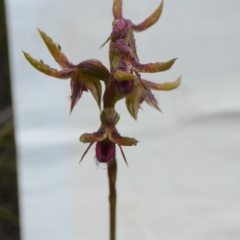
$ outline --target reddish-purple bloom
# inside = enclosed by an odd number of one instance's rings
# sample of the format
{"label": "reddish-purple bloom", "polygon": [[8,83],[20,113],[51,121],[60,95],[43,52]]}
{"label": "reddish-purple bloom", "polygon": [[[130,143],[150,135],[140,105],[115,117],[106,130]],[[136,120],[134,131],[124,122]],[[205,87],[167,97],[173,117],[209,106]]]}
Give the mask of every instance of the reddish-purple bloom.
{"label": "reddish-purple bloom", "polygon": [[121,147],[122,146],[130,146],[135,145],[139,142],[136,139],[127,137],[122,137],[118,132],[115,126],[120,118],[119,114],[112,108],[105,108],[102,112],[100,116],[102,124],[98,131],[93,133],[86,133],[80,136],[80,141],[84,143],[90,143],[87,149],[83,155],[81,159],[82,160],[87,152],[96,141],[96,158],[99,163],[105,163],[109,165],[115,157],[115,145],[118,145],[126,163],[126,159]]}
{"label": "reddish-purple bloom", "polygon": [[50,67],[42,62],[34,59],[28,54],[24,52],[26,58],[33,67],[47,75],[57,78],[62,79],[70,79],[71,89],[71,104],[70,111],[72,111],[77,102],[82,95],[83,91],[90,91],[95,99],[100,109],[101,102],[102,90],[100,80],[107,81],[109,77],[109,72],[107,68],[99,61],[95,59],[86,60],[77,65],[72,64],[62,52],[58,44],[54,43],[52,39],[43,32],[44,31],[39,30],[40,35],[45,43],[51,54],[62,69],[59,71]]}
{"label": "reddish-purple bloom", "polygon": [[140,106],[144,101],[151,106],[160,111],[160,109],[156,100],[151,90],[164,91],[168,91],[172,90],[176,88],[180,85],[181,81],[181,75],[176,81],[172,82],[167,82],[160,84],[155,83],[147,80],[141,79],[141,83],[137,77],[134,81],[134,89],[130,95],[129,93],[126,97],[126,105],[128,109],[129,112],[133,118],[137,119],[138,109],[139,111]]}

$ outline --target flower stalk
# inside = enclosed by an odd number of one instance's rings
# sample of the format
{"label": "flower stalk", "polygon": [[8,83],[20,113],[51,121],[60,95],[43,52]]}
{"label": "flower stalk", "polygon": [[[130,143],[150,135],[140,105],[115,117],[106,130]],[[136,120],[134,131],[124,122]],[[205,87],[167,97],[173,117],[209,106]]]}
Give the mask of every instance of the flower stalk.
{"label": "flower stalk", "polygon": [[111,165],[109,165],[108,170],[109,188],[109,204],[110,208],[109,211],[110,217],[109,215],[110,222],[109,220],[110,226],[109,225],[110,232],[110,240],[115,240],[116,238],[116,204],[117,198],[116,187],[117,169],[117,162],[115,158],[114,159]]}
{"label": "flower stalk", "polygon": [[[156,83],[143,79],[140,73],[155,73],[169,70],[177,59],[175,58],[165,62],[145,63],[140,63],[137,53],[134,32],[140,32],[146,30],[158,21],[162,13],[164,3],[162,1],[156,10],[147,18],[139,24],[133,24],[130,20],[123,17],[122,6],[122,0],[113,0],[113,5],[112,9],[113,15],[112,31],[110,35],[101,47],[109,42],[109,53],[110,71],[99,60],[91,59],[75,64],[71,63],[66,56],[62,53],[61,49],[47,34],[40,30],[38,30],[45,44],[53,57],[62,69],[57,70],[40,61],[33,58],[27,53],[23,52],[25,57],[31,65],[39,71],[52,77],[65,80],[70,79],[71,98],[70,109],[71,113],[84,92],[90,92],[94,98],[100,110],[100,127],[96,132],[90,133],[85,133],[80,136],[80,142],[89,144],[80,161],[82,161],[85,156],[92,145],[96,145],[96,160],[97,164],[103,164],[107,166],[109,184],[110,224],[110,240],[116,240],[116,185],[117,170],[116,145],[120,148],[124,161],[128,164],[123,151],[122,146],[136,146],[138,142],[135,138],[123,137],[118,131],[116,126],[121,116],[116,112],[115,107],[118,101],[125,99],[127,109],[133,118],[137,120],[138,111],[144,101],[149,105],[160,111],[157,101],[152,91],[168,91],[177,88],[181,82],[181,76],[174,82]],[[104,90],[101,89],[104,85]]]}

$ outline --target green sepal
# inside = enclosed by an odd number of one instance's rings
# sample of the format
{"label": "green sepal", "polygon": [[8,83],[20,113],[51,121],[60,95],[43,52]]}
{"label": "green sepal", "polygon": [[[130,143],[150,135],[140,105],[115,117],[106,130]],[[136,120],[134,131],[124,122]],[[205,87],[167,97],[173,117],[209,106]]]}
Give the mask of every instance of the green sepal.
{"label": "green sepal", "polygon": [[140,103],[140,100],[143,88],[141,83],[139,81],[134,87],[134,88],[131,94],[128,94],[126,97],[126,105],[128,110],[132,117],[136,120],[137,118],[138,111]]}
{"label": "green sepal", "polygon": [[83,84],[84,84],[87,89],[89,89],[96,101],[100,109],[101,109],[101,103],[102,91],[102,87],[99,79],[93,78],[88,76],[84,74],[81,74],[81,80]]}

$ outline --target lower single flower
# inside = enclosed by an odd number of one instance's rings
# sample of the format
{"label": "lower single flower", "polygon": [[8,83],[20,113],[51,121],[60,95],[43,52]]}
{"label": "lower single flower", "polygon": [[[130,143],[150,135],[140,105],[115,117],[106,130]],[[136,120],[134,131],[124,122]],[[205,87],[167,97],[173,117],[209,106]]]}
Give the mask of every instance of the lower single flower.
{"label": "lower single flower", "polygon": [[121,146],[130,146],[135,145],[139,142],[135,138],[123,137],[119,134],[115,126],[118,122],[120,118],[119,114],[115,110],[114,108],[105,108],[101,113],[100,117],[102,125],[97,132],[91,133],[86,133],[80,136],[80,141],[84,143],[90,143],[88,147],[82,156],[81,161],[82,161],[84,157],[92,145],[96,142],[96,158],[99,163],[104,163],[108,165],[112,163],[115,158],[116,152],[116,144],[118,145],[121,151],[123,157],[127,165],[127,161]]}

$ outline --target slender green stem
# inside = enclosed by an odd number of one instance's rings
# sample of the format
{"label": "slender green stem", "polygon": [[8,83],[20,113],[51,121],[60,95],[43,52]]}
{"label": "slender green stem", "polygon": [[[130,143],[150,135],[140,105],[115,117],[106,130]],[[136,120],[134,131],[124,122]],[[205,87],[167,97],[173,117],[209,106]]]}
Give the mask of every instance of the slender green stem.
{"label": "slender green stem", "polygon": [[108,168],[109,188],[110,192],[109,196],[110,212],[110,240],[115,240],[116,238],[116,190],[115,186],[117,173],[117,163],[115,158],[114,161],[114,162],[110,164],[110,165]]}

